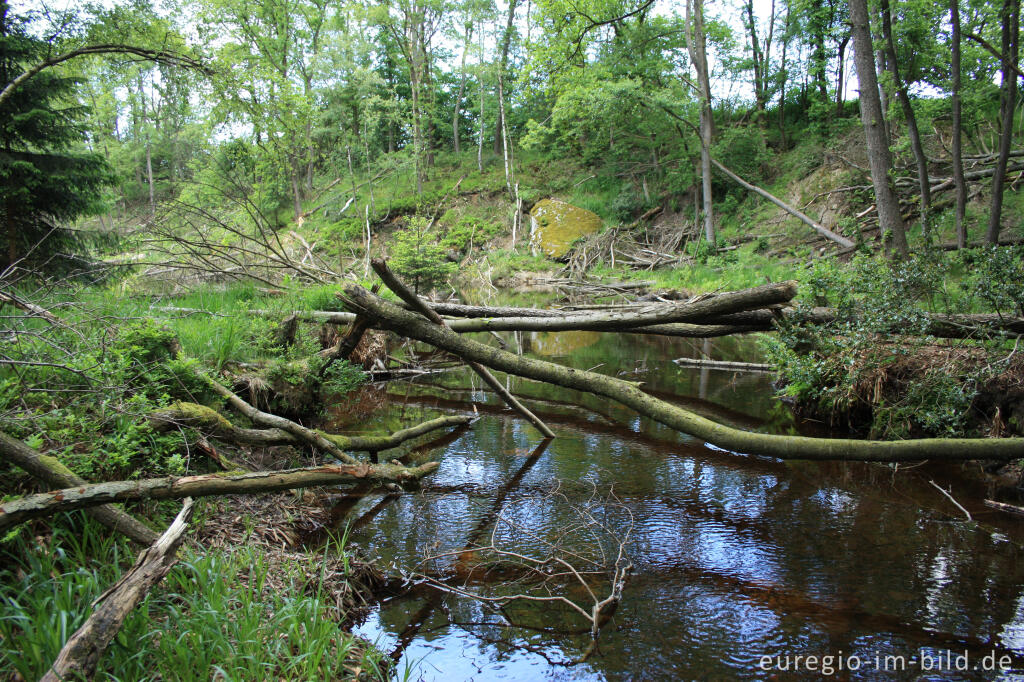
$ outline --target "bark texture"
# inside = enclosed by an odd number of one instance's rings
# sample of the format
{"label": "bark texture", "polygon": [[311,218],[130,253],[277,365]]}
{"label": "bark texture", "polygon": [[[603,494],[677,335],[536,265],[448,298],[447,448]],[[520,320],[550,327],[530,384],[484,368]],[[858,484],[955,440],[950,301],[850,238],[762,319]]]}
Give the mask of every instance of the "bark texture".
{"label": "bark texture", "polygon": [[873,45],[868,19],[867,0],[850,0],[849,5],[850,17],[859,85],[861,114],[865,135],[872,181],[875,193],[881,232],[890,234],[894,248],[902,256],[909,256],[904,224],[890,174],[892,170],[892,160],[885,125],[885,120],[880,99]]}
{"label": "bark texture", "polygon": [[93,484],[22,497],[0,504],[0,532],[31,519],[46,517],[60,512],[76,510],[114,502],[148,499],[154,500],[258,493],[350,483],[411,483],[436,470],[439,465],[434,461],[415,467],[406,467],[390,464],[331,465],[315,467],[234,474],[210,474],[178,478],[171,477],[126,481],[116,481]]}

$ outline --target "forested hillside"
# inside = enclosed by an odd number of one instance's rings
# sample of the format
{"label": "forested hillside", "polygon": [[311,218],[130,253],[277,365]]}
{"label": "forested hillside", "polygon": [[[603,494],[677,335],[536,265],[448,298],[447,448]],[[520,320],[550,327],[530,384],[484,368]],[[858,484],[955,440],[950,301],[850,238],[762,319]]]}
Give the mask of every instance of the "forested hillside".
{"label": "forested hillside", "polygon": [[[526,680],[577,672],[581,679],[766,678],[744,662],[827,646],[868,660],[873,652],[958,646],[1008,657],[1003,670],[1024,671],[1017,610],[1024,460],[1024,114],[1020,93],[1020,1],[762,0],[111,0],[95,3],[0,2],[0,679],[352,679],[509,673]],[[887,553],[890,572],[862,571],[858,558],[894,542],[917,548]],[[960,575],[978,601],[946,591],[946,569]],[[894,535],[866,521],[877,516],[902,529]]]}

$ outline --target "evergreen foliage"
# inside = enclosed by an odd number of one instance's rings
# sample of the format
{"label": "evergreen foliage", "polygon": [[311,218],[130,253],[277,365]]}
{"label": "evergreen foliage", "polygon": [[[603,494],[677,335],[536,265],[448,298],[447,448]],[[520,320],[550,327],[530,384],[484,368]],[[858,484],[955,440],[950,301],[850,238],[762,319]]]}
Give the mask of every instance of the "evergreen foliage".
{"label": "evergreen foliage", "polygon": [[[46,271],[67,271],[82,266],[79,257],[95,240],[96,234],[70,229],[71,222],[102,207],[102,190],[113,182],[112,172],[105,160],[97,154],[78,151],[84,131],[78,124],[85,110],[73,101],[76,80],[49,68],[22,83],[0,107],[0,212],[2,216],[0,264],[4,270],[25,257],[36,267]],[[11,13],[6,2],[0,5],[0,83],[9,83],[30,65],[45,58],[49,44],[27,33],[25,18]]]}

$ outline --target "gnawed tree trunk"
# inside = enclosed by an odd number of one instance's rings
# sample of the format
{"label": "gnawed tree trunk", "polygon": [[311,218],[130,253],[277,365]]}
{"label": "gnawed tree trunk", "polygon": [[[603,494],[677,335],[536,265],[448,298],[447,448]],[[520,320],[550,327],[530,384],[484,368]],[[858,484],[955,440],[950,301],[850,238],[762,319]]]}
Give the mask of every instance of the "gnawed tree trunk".
{"label": "gnawed tree trunk", "polygon": [[[75,474],[54,457],[42,454],[22,442],[0,431],[0,459],[11,462],[54,489],[88,485],[88,482]],[[110,505],[89,508],[87,513],[104,526],[127,537],[140,545],[149,545],[157,540],[157,533],[137,519],[120,509]]]}
{"label": "gnawed tree trunk", "polygon": [[870,168],[881,232],[891,235],[893,247],[902,256],[909,256],[904,224],[890,174],[892,170],[892,160],[885,128],[885,120],[880,100],[873,46],[868,19],[867,0],[849,0],[850,17],[859,85],[861,114],[865,135]]}
{"label": "gnawed tree trunk", "polygon": [[57,682],[61,680],[91,678],[94,674],[101,656],[122,626],[125,619],[152,587],[165,577],[176,562],[176,552],[184,538],[184,534],[194,509],[192,498],[186,498],[182,509],[164,533],[139,555],[134,566],[96,600],[94,612],[66,643],[48,672],[41,678],[41,682]]}
{"label": "gnawed tree trunk", "polygon": [[231,474],[209,474],[177,478],[169,477],[128,481],[116,481],[92,484],[26,496],[0,504],[0,533],[25,521],[103,504],[133,500],[152,500],[262,493],[301,488],[371,482],[382,485],[412,483],[435,471],[440,465],[436,462],[429,462],[416,467],[407,467],[390,464],[349,464]]}
{"label": "gnawed tree trunk", "polygon": [[648,395],[632,384],[615,378],[516,355],[470,340],[442,327],[425,322],[415,315],[389,303],[358,286],[349,285],[345,292],[350,301],[379,326],[504,372],[591,393],[614,400],[669,427],[734,452],[788,459],[868,461],[884,462],[934,460],[1008,459],[1024,457],[1024,438],[1002,439],[917,439],[891,442],[776,435],[744,431],[719,424],[677,406]]}

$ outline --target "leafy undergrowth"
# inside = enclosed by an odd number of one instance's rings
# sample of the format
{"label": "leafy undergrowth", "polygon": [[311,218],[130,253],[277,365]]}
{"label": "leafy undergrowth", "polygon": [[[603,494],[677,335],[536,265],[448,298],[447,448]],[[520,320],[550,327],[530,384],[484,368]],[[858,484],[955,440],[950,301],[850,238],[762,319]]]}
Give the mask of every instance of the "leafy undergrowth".
{"label": "leafy undergrowth", "polygon": [[839,319],[828,325],[792,324],[762,341],[783,382],[783,391],[804,414],[883,438],[903,438],[913,436],[1024,435],[1024,361],[1015,340],[998,336],[991,338],[937,339],[928,335],[929,314],[992,312],[1011,317],[1020,315],[1024,302],[1024,249],[990,248],[951,254],[930,251],[902,262],[861,256],[844,265],[824,261],[807,273],[795,321],[817,304],[836,308]]}
{"label": "leafy undergrowth", "polygon": [[[334,599],[339,561],[344,563],[344,548],[330,546],[323,556],[289,555],[277,558],[249,545],[213,550],[182,548],[179,563],[131,614],[102,659],[97,680],[242,680],[387,679],[391,672],[390,659],[342,629],[347,615]],[[127,544],[79,513],[59,520],[50,536],[35,538],[23,537],[0,547],[6,568],[0,575],[0,670],[6,679],[37,679],[49,668],[67,637],[79,627],[91,611],[90,604],[132,564],[134,553]]]}

